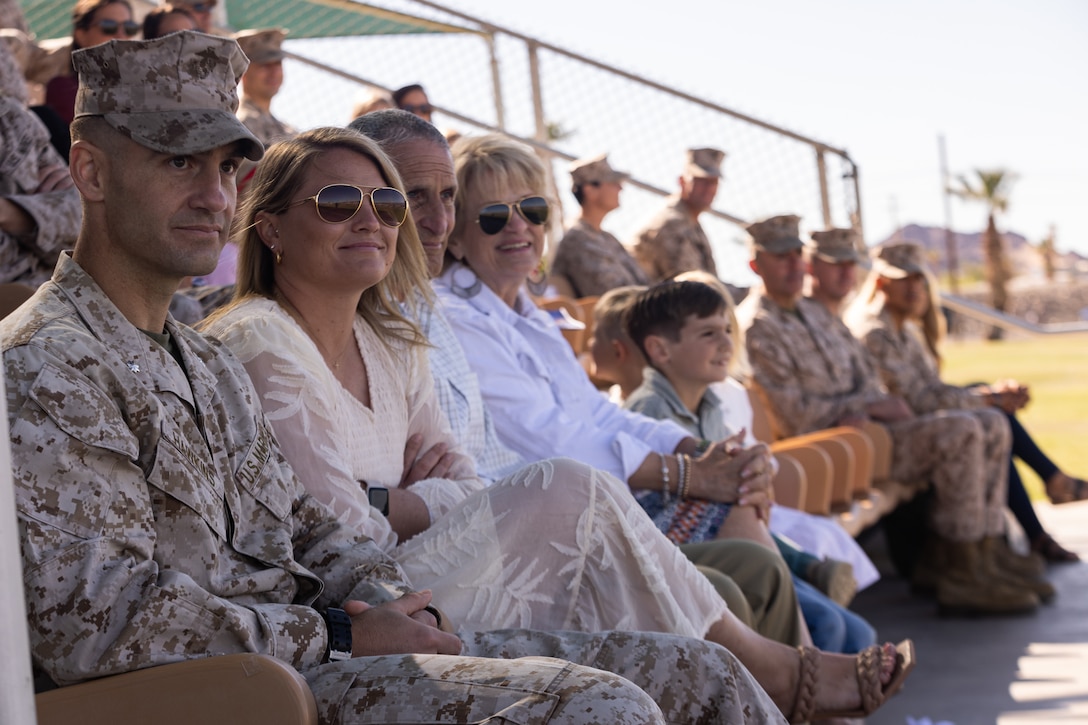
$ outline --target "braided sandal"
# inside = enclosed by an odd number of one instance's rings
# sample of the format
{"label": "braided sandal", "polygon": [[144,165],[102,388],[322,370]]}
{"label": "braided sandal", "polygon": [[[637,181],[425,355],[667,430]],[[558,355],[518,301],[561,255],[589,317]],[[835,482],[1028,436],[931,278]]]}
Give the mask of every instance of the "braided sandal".
{"label": "braided sandal", "polygon": [[915,665],[913,641],[905,640],[896,645],[896,664],[888,684],[882,685],[880,679],[882,645],[873,645],[860,652],[855,659],[858,685],[862,703],[861,708],[853,711],[831,712],[816,712],[816,698],[819,687],[820,650],[806,646],[799,646],[800,670],[794,709],[789,721],[794,723],[833,718],[860,718],[868,716],[880,707],[889,697],[897,692]]}

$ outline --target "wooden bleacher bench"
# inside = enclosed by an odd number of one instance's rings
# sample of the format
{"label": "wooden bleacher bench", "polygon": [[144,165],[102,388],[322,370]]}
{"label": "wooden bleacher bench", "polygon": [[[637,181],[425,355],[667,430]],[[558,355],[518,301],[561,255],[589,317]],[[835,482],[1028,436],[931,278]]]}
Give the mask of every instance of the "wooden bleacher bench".
{"label": "wooden bleacher bench", "polygon": [[233,654],[174,663],[94,680],[37,694],[35,698],[38,725],[134,725],[148,723],[159,725],[191,725],[197,723],[259,723],[263,725],[316,725],[318,721],[316,703],[305,679],[289,665],[270,656],[254,654]]}

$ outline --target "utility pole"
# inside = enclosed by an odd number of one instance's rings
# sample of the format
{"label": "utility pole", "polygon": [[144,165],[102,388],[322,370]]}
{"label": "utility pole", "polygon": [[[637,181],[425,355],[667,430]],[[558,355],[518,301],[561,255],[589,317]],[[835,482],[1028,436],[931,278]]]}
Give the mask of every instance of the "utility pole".
{"label": "utility pole", "polygon": [[951,204],[951,192],[944,134],[938,134],[938,140],[944,210],[946,258],[950,288],[954,294],[958,294],[958,259],[955,236],[952,227]]}

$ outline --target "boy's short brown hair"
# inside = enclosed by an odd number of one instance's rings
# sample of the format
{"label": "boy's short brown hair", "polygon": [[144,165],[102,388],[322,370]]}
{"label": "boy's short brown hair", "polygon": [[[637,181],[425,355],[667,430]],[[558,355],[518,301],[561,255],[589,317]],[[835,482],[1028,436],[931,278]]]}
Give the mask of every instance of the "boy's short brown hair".
{"label": "boy's short brown hair", "polygon": [[720,292],[710,285],[692,281],[666,281],[646,289],[629,305],[624,316],[624,328],[631,339],[638,347],[646,359],[650,360],[644,345],[646,338],[652,335],[659,335],[674,341],[679,340],[680,332],[688,318],[692,316],[700,319],[727,312],[727,304]]}

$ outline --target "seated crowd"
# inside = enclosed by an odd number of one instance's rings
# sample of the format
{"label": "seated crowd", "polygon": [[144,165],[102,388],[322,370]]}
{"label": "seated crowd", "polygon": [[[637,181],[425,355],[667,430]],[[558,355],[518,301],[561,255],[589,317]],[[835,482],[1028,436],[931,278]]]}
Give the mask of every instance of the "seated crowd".
{"label": "seated crowd", "polygon": [[[1041,453],[1014,414],[1028,401],[1027,389],[1013,382],[958,388],[939,381],[934,289],[918,248],[896,244],[873,251],[873,276],[841,321],[865,248],[851,230],[825,230],[802,242],[796,215],[749,224],[753,269],[763,281],[738,307],[721,280],[699,216],[714,203],[725,153],[708,147],[690,150],[677,193],[627,248],[601,227],[626,179],[602,154],[573,163],[570,177],[582,215],[557,245],[549,277],[542,279],[546,224],[554,210],[544,165],[530,148],[499,134],[462,137],[450,148],[418,83],[392,94],[400,109],[373,110],[343,127],[297,131],[273,118],[268,105],[282,82],[283,30],[244,31],[231,38],[208,34],[212,3],[174,3],[144,20],[145,40],[116,40],[139,33],[127,0],[79,0],[65,69],[46,101],[71,127],[67,162],[27,99],[26,37],[10,33],[0,45],[5,158],[0,199],[0,280],[28,299],[0,323],[30,641],[36,687],[48,689],[178,661],[237,652],[269,653],[306,677],[322,722],[481,721],[504,714],[534,722],[776,722],[865,717],[900,689],[914,665],[913,644],[885,644],[848,603],[877,573],[859,546],[833,519],[772,505],[776,458],[753,434],[748,389],[765,405],[776,437],[879,422],[892,434],[892,477],[927,499],[926,536],[910,575],[948,611],[1003,613],[1031,610],[1055,595],[1041,562],[1076,559],[1041,528],[1011,460],[1018,455],[1040,472],[1055,503],[1088,498],[1087,484],[1062,472]],[[592,379],[536,295],[546,287],[574,298],[600,297],[591,340]],[[1039,555],[1023,556],[1007,544],[1005,509],[1011,507]]]}

